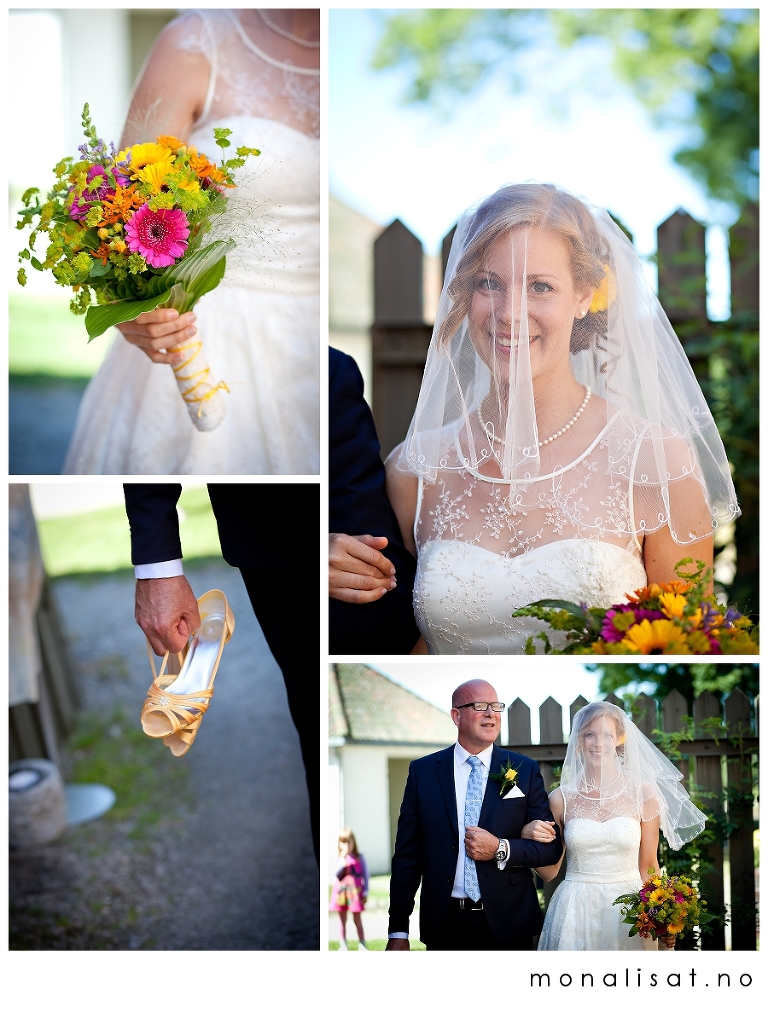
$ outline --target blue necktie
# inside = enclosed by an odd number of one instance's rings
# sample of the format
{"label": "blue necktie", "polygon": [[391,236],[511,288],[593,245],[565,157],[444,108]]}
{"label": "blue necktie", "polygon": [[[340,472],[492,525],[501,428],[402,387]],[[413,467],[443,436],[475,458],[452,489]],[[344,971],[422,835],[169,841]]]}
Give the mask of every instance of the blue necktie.
{"label": "blue necktie", "polygon": [[[483,798],[483,788],[481,768],[481,762],[477,756],[471,755],[466,759],[472,768],[468,781],[465,803],[464,820],[464,827],[466,828],[478,825]],[[464,890],[473,901],[479,901],[480,893],[477,875],[476,862],[465,853],[464,866]]]}

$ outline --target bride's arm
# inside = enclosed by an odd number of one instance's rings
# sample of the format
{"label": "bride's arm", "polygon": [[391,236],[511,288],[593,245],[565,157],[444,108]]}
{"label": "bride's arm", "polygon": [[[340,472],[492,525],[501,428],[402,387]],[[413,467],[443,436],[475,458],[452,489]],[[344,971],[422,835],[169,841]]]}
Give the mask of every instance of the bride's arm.
{"label": "bride's arm", "polygon": [[641,823],[641,839],[639,851],[638,867],[641,878],[644,882],[652,875],[658,874],[659,815]]}
{"label": "bride's arm", "polygon": [[413,555],[417,555],[413,531],[414,527],[418,493],[418,480],[416,475],[398,470],[396,464],[400,454],[402,443],[392,450],[385,463],[386,473],[386,492],[397,518],[404,545]]}
{"label": "bride's arm", "polygon": [[[549,797],[550,809],[561,831],[562,853],[559,860],[556,864],[533,869],[543,881],[552,881],[559,872],[565,856],[565,843],[563,830],[564,826],[564,806],[562,793],[558,787]],[[523,830],[521,835],[526,838],[527,825]],[[550,842],[542,837],[541,842]],[[528,825],[536,826],[536,822]]]}
{"label": "bride's arm", "polygon": [[[204,106],[210,73],[208,61],[202,53],[187,52],[179,47],[180,33],[187,33],[190,29],[186,20],[164,28],[154,45],[133,93],[120,144],[121,150],[134,143],[150,141],[160,134],[174,135],[183,141],[187,139]],[[160,308],[118,326],[125,339],[138,347],[155,363],[174,365],[184,360],[184,354],[169,355],[165,350],[182,343],[196,334],[194,313],[190,312],[181,315],[174,309]]]}
{"label": "bride's arm", "polygon": [[[667,582],[678,579],[674,566],[683,558],[691,558],[695,561],[700,560],[710,569],[713,564],[713,535],[707,536],[690,544],[677,544],[672,537],[669,526],[666,524],[658,530],[645,535],[643,546],[643,560],[649,584]],[[699,536],[712,530],[711,515],[700,483],[694,475],[669,483],[669,507],[671,517],[683,536],[688,537],[690,531]],[[688,456],[688,448],[679,440],[680,446],[670,445],[668,451],[672,460],[669,465],[679,472]],[[713,592],[711,580],[707,592]]]}

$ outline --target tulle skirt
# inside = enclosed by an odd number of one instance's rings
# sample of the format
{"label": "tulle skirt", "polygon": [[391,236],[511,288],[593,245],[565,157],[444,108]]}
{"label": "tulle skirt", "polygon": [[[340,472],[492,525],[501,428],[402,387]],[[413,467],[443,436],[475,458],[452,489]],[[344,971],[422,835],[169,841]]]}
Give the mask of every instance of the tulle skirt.
{"label": "tulle skirt", "polygon": [[213,379],[225,381],[231,393],[223,393],[228,414],[216,430],[200,433],[195,427],[182,400],[171,368],[154,362],[117,334],[102,366],[86,389],[62,474],[190,475],[196,474],[319,474],[319,295],[298,296],[223,285],[203,297],[195,309],[198,330]]}
{"label": "tulle skirt", "polygon": [[630,925],[624,923],[619,906],[611,906],[618,896],[640,889],[641,880],[637,877],[624,882],[605,884],[564,880],[554,892],[547,911],[538,946],[538,950],[587,951],[657,950],[657,943],[639,936],[629,937]]}

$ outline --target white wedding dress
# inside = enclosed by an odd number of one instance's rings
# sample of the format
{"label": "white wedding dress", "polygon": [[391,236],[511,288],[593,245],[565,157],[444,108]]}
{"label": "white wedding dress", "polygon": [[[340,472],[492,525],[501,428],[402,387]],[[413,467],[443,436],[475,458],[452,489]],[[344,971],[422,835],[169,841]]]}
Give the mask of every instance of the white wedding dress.
{"label": "white wedding dress", "polygon": [[226,275],[218,288],[204,296],[195,308],[198,331],[214,380],[226,382],[226,417],[216,430],[200,433],[192,423],[170,367],[153,362],[117,332],[103,364],[85,392],[63,474],[319,474],[319,76],[293,72],[290,65],[265,59],[232,11],[208,10],[185,13],[170,26],[179,48],[205,54],[212,69],[205,107],[188,141],[217,162],[221,156],[213,138],[213,127],[229,127],[232,153],[239,145],[259,148],[263,152],[236,175],[238,182],[227,213],[234,223],[239,248],[227,258]]}
{"label": "white wedding dress", "polygon": [[642,884],[638,866],[641,826],[636,814],[614,816],[600,821],[598,804],[587,802],[576,807],[577,814],[569,815],[570,805],[566,805],[564,836],[567,866],[566,878],[556,889],[549,903],[538,946],[539,950],[596,951],[635,950],[657,950],[657,943],[639,936],[629,937],[630,925],[623,923],[620,906],[613,906],[613,901],[622,895],[639,890]]}
{"label": "white wedding dress", "polygon": [[[534,618],[513,618],[514,611],[542,599],[556,599],[603,608],[626,602],[625,595],[647,584],[638,530],[654,529],[647,517],[655,508],[656,493],[648,491],[642,482],[645,428],[626,413],[617,413],[573,462],[529,482],[524,495],[516,493],[511,485],[493,482],[467,470],[445,468],[431,485],[420,479],[415,534],[419,557],[413,595],[416,619],[431,654],[524,654],[527,639],[544,629],[555,649],[565,645],[565,634]],[[445,447],[444,460],[450,466],[462,451],[457,441],[453,448]],[[624,447],[625,463],[617,464],[612,448],[619,441]],[[533,640],[539,654],[544,643]]]}

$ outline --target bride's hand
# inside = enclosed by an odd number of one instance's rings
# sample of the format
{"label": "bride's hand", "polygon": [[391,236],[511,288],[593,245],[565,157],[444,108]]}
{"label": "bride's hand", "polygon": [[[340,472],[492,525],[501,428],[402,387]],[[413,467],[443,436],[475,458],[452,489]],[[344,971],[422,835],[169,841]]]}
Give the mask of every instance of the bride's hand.
{"label": "bride's hand", "polygon": [[395,567],[382,553],[388,542],[386,538],[368,535],[352,536],[341,534],[329,534],[329,596],[348,603],[361,604],[377,601],[386,593],[396,587]]}
{"label": "bride's hand", "polygon": [[524,826],[521,832],[521,838],[543,843],[549,843],[555,840],[556,836],[554,826],[554,822],[547,822],[539,820],[534,820]]}
{"label": "bride's hand", "polygon": [[174,365],[180,363],[185,357],[183,353],[171,355],[164,350],[182,344],[198,333],[194,325],[196,318],[194,313],[188,312],[180,316],[177,310],[161,308],[139,315],[135,320],[120,324],[117,327],[128,342],[139,347],[153,362]]}

